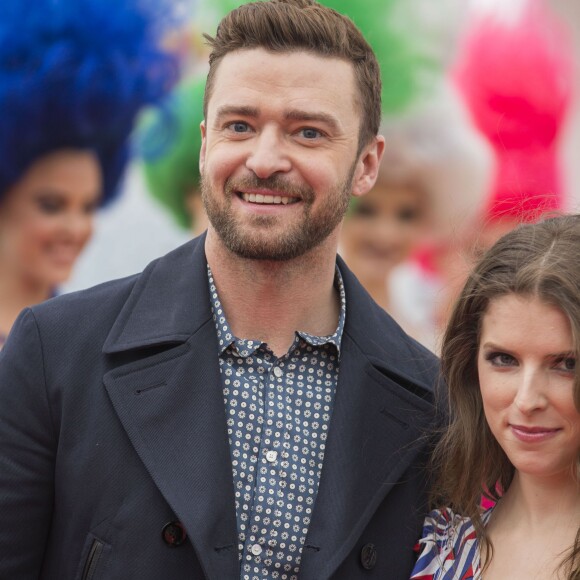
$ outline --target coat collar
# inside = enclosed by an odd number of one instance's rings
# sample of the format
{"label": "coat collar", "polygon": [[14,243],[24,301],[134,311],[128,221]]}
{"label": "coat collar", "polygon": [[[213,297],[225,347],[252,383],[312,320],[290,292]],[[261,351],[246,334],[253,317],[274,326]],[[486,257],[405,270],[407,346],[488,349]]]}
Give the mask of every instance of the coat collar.
{"label": "coat collar", "polygon": [[[103,347],[103,353],[114,353],[151,346],[184,342],[211,318],[210,299],[207,280],[207,262],[205,254],[205,233],[150,264],[138,278],[128,299],[112,327]],[[402,349],[408,357],[428,352],[407,336],[389,316],[376,305],[341,258],[336,258],[343,279],[347,300],[346,324],[344,330],[369,358],[379,361],[393,374],[405,381],[417,382],[421,389],[428,393],[431,389],[431,378],[436,366],[435,357],[427,355],[419,358],[419,365],[409,365],[410,374],[402,371],[401,359]],[[425,367],[423,359],[429,361]]]}
{"label": "coat collar", "polygon": [[172,343],[183,343],[202,325],[211,317],[209,295],[206,270],[207,264],[204,247],[205,243],[205,233],[150,264],[138,278],[128,299],[112,327],[103,347],[103,353],[114,353],[151,346]]}

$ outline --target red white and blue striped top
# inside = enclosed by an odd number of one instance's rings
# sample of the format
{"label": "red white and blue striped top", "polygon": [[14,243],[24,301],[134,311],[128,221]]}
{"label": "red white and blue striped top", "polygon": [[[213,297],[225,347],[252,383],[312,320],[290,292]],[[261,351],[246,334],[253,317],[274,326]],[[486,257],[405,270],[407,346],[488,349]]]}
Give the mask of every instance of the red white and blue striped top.
{"label": "red white and blue striped top", "polygon": [[[480,553],[474,526],[468,517],[460,516],[447,508],[443,510],[434,510],[425,519],[422,537],[416,546],[419,556],[411,575],[411,580],[481,580]],[[492,507],[484,512],[482,518],[484,525],[488,523]]]}

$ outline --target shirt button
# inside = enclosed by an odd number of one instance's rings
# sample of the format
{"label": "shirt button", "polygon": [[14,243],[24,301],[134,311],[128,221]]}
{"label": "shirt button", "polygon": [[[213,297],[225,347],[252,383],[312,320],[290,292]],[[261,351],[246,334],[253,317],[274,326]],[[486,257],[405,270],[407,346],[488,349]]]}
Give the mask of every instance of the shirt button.
{"label": "shirt button", "polygon": [[262,552],[262,548],[259,544],[255,544],[251,547],[251,551],[254,556],[257,556],[261,554]]}
{"label": "shirt button", "polygon": [[277,457],[277,451],[273,450],[270,450],[266,452],[266,457],[267,461],[272,463],[276,461]]}
{"label": "shirt button", "polygon": [[282,377],[283,373],[282,369],[279,367],[275,367],[273,371],[275,376],[278,378]]}

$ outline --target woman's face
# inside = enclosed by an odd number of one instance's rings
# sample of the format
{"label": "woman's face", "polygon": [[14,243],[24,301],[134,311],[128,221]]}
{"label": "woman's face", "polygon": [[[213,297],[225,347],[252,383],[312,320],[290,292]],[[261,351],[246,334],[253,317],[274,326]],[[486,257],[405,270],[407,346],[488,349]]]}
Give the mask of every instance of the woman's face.
{"label": "woman's face", "polygon": [[93,218],[100,199],[102,185],[101,172],[96,156],[91,152],[76,150],[61,150],[42,157],[32,164],[17,183],[8,191],[0,203],[0,265],[5,271],[5,275],[15,275],[32,284],[51,288],[67,279],[79,254],[92,234]]}
{"label": "woman's face", "polygon": [[372,278],[379,278],[385,280],[391,269],[407,259],[423,235],[426,221],[426,212],[424,196],[418,191],[404,187],[387,186],[379,182],[369,193],[357,200],[355,205],[345,220],[342,231],[341,244],[345,260],[361,280]]}
{"label": "woman's face", "polygon": [[520,473],[541,477],[570,477],[572,466],[576,465],[580,451],[580,414],[574,405],[573,396],[575,353],[569,320],[561,310],[536,298],[510,294],[493,299],[483,317],[478,358],[479,381],[486,419],[492,432],[511,462]]}

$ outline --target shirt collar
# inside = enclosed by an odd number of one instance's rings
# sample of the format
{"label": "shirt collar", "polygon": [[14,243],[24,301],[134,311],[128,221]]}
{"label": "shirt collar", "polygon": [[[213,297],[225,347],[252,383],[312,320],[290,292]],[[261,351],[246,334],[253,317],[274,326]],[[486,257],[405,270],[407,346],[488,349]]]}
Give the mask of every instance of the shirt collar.
{"label": "shirt collar", "polygon": [[[260,340],[246,339],[241,339],[235,336],[231,330],[222,307],[209,265],[207,271],[212,314],[215,323],[218,341],[218,352],[220,356],[233,343],[240,356],[245,357],[252,355],[262,344]],[[303,331],[296,331],[296,335],[312,346],[320,346],[326,344],[331,344],[335,346],[339,355],[346,314],[346,297],[344,285],[338,264],[335,268],[334,286],[339,292],[340,307],[339,320],[336,330],[332,335],[324,336],[315,336]]]}

